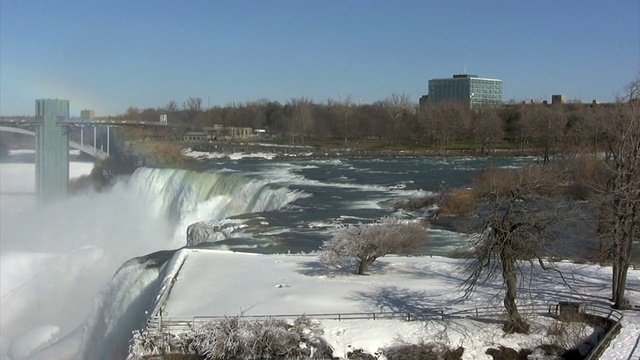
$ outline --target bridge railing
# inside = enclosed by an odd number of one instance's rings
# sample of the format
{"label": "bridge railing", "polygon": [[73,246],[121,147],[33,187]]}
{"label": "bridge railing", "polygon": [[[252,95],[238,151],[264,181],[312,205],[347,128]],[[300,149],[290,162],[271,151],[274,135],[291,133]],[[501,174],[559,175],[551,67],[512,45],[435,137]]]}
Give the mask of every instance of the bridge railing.
{"label": "bridge railing", "polygon": [[[163,121],[146,121],[123,119],[113,119],[109,118],[105,119],[94,119],[88,120],[77,118],[69,118],[57,122],[58,125],[91,125],[108,126],[131,125],[163,126],[168,126],[168,123]],[[0,117],[0,123],[9,124],[42,124],[42,118],[24,116],[26,117]]]}

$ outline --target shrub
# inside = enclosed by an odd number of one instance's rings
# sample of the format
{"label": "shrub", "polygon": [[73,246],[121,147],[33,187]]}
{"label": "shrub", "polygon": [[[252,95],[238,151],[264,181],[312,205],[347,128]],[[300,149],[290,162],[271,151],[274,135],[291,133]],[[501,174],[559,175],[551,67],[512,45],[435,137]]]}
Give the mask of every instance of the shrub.
{"label": "shrub", "polygon": [[569,184],[564,188],[565,194],[575,200],[586,200],[591,197],[592,193],[592,189],[586,184],[582,182],[573,182]]}
{"label": "shrub", "polygon": [[473,212],[476,207],[476,202],[477,202],[474,191],[470,189],[457,189],[446,195],[443,203],[438,213],[441,215],[465,215]]}
{"label": "shrub", "polygon": [[150,356],[167,354],[180,355],[196,355],[205,360],[218,359],[322,359],[331,358],[333,350],[330,346],[322,337],[323,332],[320,326],[307,317],[303,316],[298,318],[291,324],[284,320],[270,318],[262,321],[247,321],[238,316],[207,323],[183,334],[176,335],[168,334],[154,335],[147,331],[135,332],[128,360],[145,359]]}
{"label": "shrub", "polygon": [[357,349],[347,353],[347,357],[345,357],[349,360],[375,360],[378,358],[377,357],[364,351],[361,349]]}
{"label": "shrub", "polygon": [[426,230],[421,224],[387,217],[376,223],[353,225],[344,225],[335,229],[333,238],[324,242],[321,248],[320,260],[326,262],[335,262],[345,259],[355,259],[357,263],[357,274],[363,275],[369,266],[378,258],[390,254],[410,254],[426,244],[427,238]]}
{"label": "shrub", "polygon": [[591,156],[579,156],[577,157],[571,157],[555,165],[558,169],[556,170],[558,174],[564,173],[566,177],[566,183],[564,187],[564,193],[576,200],[584,200],[588,199],[594,195],[596,189],[606,184],[608,170],[605,163],[602,159]]}
{"label": "shrub", "polygon": [[438,201],[438,197],[431,195],[426,196],[413,198],[407,200],[395,202],[392,206],[392,210],[396,211],[400,209],[411,210],[417,210],[421,209],[435,205]]}
{"label": "shrub", "polygon": [[307,317],[299,317],[291,326],[287,321],[272,318],[262,321],[245,321],[238,317],[231,317],[223,320],[207,324],[194,331],[193,341],[189,345],[188,349],[198,354],[204,355],[206,359],[219,359],[230,358],[257,359],[262,358],[283,359],[325,358],[332,355],[332,349],[321,336],[323,331]]}
{"label": "shrub", "polygon": [[500,346],[497,348],[489,348],[485,353],[491,356],[495,360],[527,360],[533,352],[528,349],[522,349],[518,351],[508,347]]}
{"label": "shrub", "polygon": [[581,314],[571,314],[565,316],[561,319],[554,320],[550,325],[547,331],[547,337],[545,343],[538,347],[543,349],[547,355],[564,355],[570,353],[575,353],[584,355],[589,352],[594,345],[590,343],[589,336],[592,329],[584,323],[584,316]]}
{"label": "shrub", "polygon": [[384,354],[388,360],[461,360],[464,352],[464,347],[459,347],[455,349],[451,349],[444,344],[440,343],[422,343],[420,344],[414,344],[398,346],[385,349]]}

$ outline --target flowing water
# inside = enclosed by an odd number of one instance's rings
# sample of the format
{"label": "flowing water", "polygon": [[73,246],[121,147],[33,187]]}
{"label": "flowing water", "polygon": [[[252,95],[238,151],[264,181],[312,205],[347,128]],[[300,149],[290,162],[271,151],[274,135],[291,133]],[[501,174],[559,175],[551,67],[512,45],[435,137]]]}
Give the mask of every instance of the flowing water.
{"label": "flowing water", "polygon": [[[413,216],[417,214],[392,214],[391,209],[394,202],[441,191],[445,189],[470,186],[472,176],[479,170],[488,167],[512,168],[534,160],[529,158],[430,158],[426,159],[358,159],[280,161],[247,160],[199,163],[184,169],[140,170],[132,177],[133,181],[151,171],[163,176],[163,180],[156,179],[153,184],[170,183],[166,186],[149,190],[162,204],[175,203],[168,209],[181,209],[170,216],[177,220],[176,237],[184,237],[187,226],[197,221],[208,221],[202,225],[222,228],[207,247],[266,253],[308,252],[317,250],[323,241],[329,238],[331,229],[338,224],[347,223],[370,222],[385,216]],[[443,229],[431,229],[431,239],[423,254],[445,255],[466,240],[465,236]],[[181,193],[175,191],[171,177],[180,178]]]}

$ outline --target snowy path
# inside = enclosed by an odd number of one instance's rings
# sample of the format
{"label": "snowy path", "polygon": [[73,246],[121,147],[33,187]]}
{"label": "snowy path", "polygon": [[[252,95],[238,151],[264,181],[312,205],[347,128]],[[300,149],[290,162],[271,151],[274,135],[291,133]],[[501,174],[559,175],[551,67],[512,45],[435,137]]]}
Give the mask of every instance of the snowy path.
{"label": "snowy path", "polygon": [[625,311],[622,323],[623,326],[620,332],[610,345],[605,351],[600,358],[602,360],[621,360],[625,359],[634,360],[640,359],[640,311]]}

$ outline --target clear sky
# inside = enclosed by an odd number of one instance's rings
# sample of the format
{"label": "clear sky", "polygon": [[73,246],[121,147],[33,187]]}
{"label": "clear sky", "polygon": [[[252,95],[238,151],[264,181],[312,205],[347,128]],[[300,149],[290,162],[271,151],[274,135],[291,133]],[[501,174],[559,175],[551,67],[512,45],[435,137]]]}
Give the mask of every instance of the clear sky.
{"label": "clear sky", "polygon": [[465,72],[504,80],[504,100],[549,99],[552,94],[565,94],[568,99],[611,101],[620,90],[637,76],[640,69],[640,0],[541,0],[531,1],[509,0],[268,0],[110,0],[0,0],[0,115],[33,115],[35,98],[70,99],[72,116],[78,115],[81,109],[94,109],[97,115],[113,115],[125,112],[128,107],[164,107],[171,99],[181,104],[189,97],[202,97],[205,107],[263,99],[285,102],[293,97],[307,97],[318,103],[348,95],[357,102],[370,103],[397,93],[410,95],[415,101],[428,91],[427,80]]}

